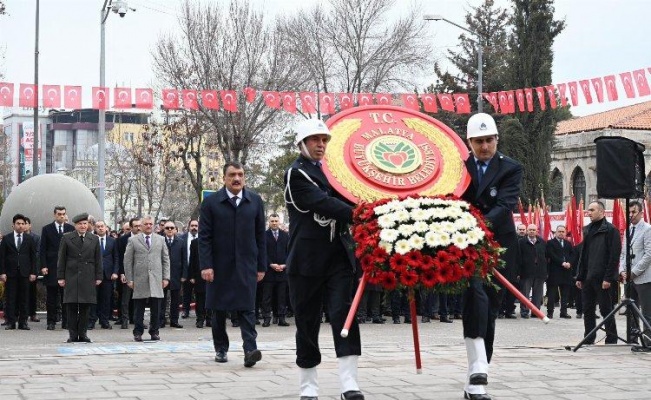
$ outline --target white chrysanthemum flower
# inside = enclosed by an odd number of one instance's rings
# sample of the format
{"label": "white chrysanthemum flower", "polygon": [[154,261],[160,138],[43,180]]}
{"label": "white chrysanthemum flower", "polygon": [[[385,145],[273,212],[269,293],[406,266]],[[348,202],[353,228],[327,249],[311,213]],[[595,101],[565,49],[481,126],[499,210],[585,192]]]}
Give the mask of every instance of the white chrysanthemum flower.
{"label": "white chrysanthemum flower", "polygon": [[409,244],[413,249],[420,250],[422,249],[425,243],[425,242],[424,238],[418,235],[412,235],[409,239]]}
{"label": "white chrysanthemum flower", "polygon": [[407,238],[413,234],[415,230],[414,226],[409,224],[403,224],[399,226],[398,226],[397,230],[400,234],[402,236]]}
{"label": "white chrysanthemum flower", "polygon": [[424,238],[426,243],[428,247],[432,248],[436,248],[439,244],[439,239],[438,241],[439,236],[438,234],[432,231],[430,231],[426,233]]}
{"label": "white chrysanthemum flower", "polygon": [[457,247],[462,250],[468,247],[468,243],[466,235],[458,232],[457,232],[452,235],[452,243]]}
{"label": "white chrysanthemum flower", "polygon": [[461,215],[460,219],[467,222],[469,225],[469,226],[473,227],[477,226],[477,221],[473,215],[467,212],[465,212]]}
{"label": "white chrysanthemum flower", "polygon": [[404,239],[400,239],[402,240],[398,240],[395,244],[395,252],[399,254],[403,255],[411,251],[411,248],[408,241]]}
{"label": "white chrysanthemum flower", "polygon": [[453,223],[449,221],[443,221],[439,223],[441,231],[451,234],[456,232],[457,231]]}
{"label": "white chrysanthemum flower", "polygon": [[463,214],[463,212],[460,208],[455,205],[456,206],[450,206],[445,210],[447,211],[446,213],[450,218],[455,219],[459,217]]}
{"label": "white chrysanthemum flower", "polygon": [[385,242],[392,243],[393,243],[397,240],[399,235],[399,231],[395,229],[382,229],[380,233],[380,239]]}
{"label": "white chrysanthemum flower", "polygon": [[465,233],[467,241],[469,245],[475,245],[480,242],[484,235],[484,232],[480,229],[472,229]]}
{"label": "white chrysanthemum flower", "polygon": [[414,209],[420,207],[421,203],[419,199],[416,199],[409,197],[408,198],[402,201],[402,205],[406,208],[409,208]]}
{"label": "white chrysanthemum flower", "polygon": [[378,206],[374,208],[374,213],[379,216],[379,215],[383,215],[386,214],[391,211],[391,210],[386,203],[385,205]]}
{"label": "white chrysanthemum flower", "polygon": [[400,210],[405,208],[404,207],[400,201],[396,200],[393,200],[389,202],[385,205],[391,210],[394,211]]}
{"label": "white chrysanthemum flower", "polygon": [[415,221],[423,221],[427,219],[427,213],[425,210],[418,208],[414,208],[410,213],[411,219]]}
{"label": "white chrysanthemum flower", "polygon": [[428,198],[421,198],[420,201],[422,206],[430,206],[434,204],[434,199]]}
{"label": "white chrysanthemum flower", "polygon": [[393,247],[392,243],[389,243],[384,241],[380,241],[378,245],[380,248],[384,249],[387,253],[391,254]]}
{"label": "white chrysanthemum flower", "polygon": [[437,234],[436,243],[437,241],[437,246],[441,246],[444,247],[450,245],[452,241],[451,242],[451,237],[448,233],[442,232]]}
{"label": "white chrysanthemum flower", "polygon": [[465,231],[472,228],[472,227],[468,221],[460,218],[461,219],[457,219],[453,224],[456,230],[459,231]]}
{"label": "white chrysanthemum flower", "polygon": [[413,226],[415,231],[416,232],[421,233],[425,232],[429,230],[429,226],[426,222],[422,221],[416,221]]}
{"label": "white chrysanthemum flower", "polygon": [[404,210],[399,210],[395,212],[391,215],[394,215],[395,220],[399,222],[404,222],[409,220],[410,218],[410,214],[408,211]]}
{"label": "white chrysanthemum flower", "polygon": [[392,218],[392,214],[387,214],[380,216],[378,219],[378,225],[383,229],[393,228],[395,226],[396,222],[394,218]]}
{"label": "white chrysanthemum flower", "polygon": [[430,212],[432,218],[435,219],[445,219],[446,217],[445,209],[436,207],[438,208],[432,208]]}

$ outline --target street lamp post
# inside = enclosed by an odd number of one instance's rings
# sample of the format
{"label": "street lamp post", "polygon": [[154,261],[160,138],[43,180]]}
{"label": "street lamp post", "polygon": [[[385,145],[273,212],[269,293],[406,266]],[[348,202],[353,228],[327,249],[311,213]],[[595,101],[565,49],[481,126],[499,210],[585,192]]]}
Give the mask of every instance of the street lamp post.
{"label": "street lamp post", "polygon": [[478,33],[447,19],[439,15],[431,15],[427,14],[429,15],[424,15],[423,19],[427,21],[438,21],[442,20],[463,30],[471,34],[477,38],[476,45],[477,43],[478,63],[478,82],[477,86],[478,92],[477,98],[478,108],[478,112],[483,112],[483,103],[482,99],[483,85],[483,48],[481,40],[481,37]]}

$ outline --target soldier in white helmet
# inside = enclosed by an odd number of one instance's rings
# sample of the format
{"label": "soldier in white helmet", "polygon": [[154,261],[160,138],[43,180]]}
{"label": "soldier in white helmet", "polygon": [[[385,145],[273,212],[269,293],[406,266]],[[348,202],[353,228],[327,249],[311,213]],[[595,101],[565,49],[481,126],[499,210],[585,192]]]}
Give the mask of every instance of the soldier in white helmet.
{"label": "soldier in white helmet", "polygon": [[[465,164],[473,180],[462,197],[481,211],[496,239],[507,251],[501,255],[507,266],[502,272],[508,280],[516,272],[517,236],[512,213],[518,199],[522,176],[522,166],[516,161],[502,154],[497,151],[498,131],[494,120],[489,114],[477,113],[470,118],[467,125],[467,140],[471,153]],[[464,389],[464,398],[476,400],[491,400],[490,396],[485,393],[488,382],[488,365],[492,356],[495,331],[495,323],[505,290],[497,290],[478,279],[472,279],[463,297],[463,327],[468,359],[468,377]]]}
{"label": "soldier in white helmet", "polygon": [[287,264],[290,298],[295,313],[297,353],[296,363],[300,369],[300,400],[318,400],[317,366],[322,362],[318,341],[322,307],[327,305],[339,368],[341,399],[350,400],[363,400],[364,396],[357,385],[357,361],[361,351],[359,327],[354,321],[347,338],[343,338],[338,334],[342,329],[351,304],[351,296],[355,274],[355,260],[348,226],[352,221],[353,206],[347,202],[333,190],[321,168],[321,161],[324,157],[331,134],[323,121],[316,119],[307,119],[296,125],[296,142],[301,154],[285,174],[285,199],[289,215],[290,237]]}

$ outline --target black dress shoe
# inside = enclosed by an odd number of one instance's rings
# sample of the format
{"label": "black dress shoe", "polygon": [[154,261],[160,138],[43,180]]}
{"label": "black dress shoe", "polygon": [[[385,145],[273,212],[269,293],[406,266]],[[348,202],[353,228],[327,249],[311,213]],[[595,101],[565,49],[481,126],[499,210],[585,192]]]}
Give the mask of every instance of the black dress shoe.
{"label": "black dress shoe", "polygon": [[55,330],[55,324],[47,324],[46,330]]}
{"label": "black dress shoe", "polygon": [[184,327],[178,323],[170,323],[170,327],[177,328],[177,329],[181,329]]}
{"label": "black dress shoe", "polygon": [[405,324],[411,324],[411,319],[409,318],[405,318],[404,321]]}
{"label": "black dress shoe", "polygon": [[90,330],[94,330],[95,326],[95,324],[94,323],[90,323],[87,325],[87,329]]}
{"label": "black dress shoe", "polygon": [[68,338],[66,342],[68,343],[72,343],[80,341],[76,338]]}
{"label": "black dress shoe", "polygon": [[16,325],[14,324],[9,324],[5,326],[5,330],[14,330],[16,329]]}
{"label": "black dress shoe", "polygon": [[470,394],[464,391],[464,399],[471,400],[492,400],[491,396],[490,396],[487,394]]}
{"label": "black dress shoe", "polygon": [[196,328],[203,328],[204,326],[203,322],[196,322],[196,325],[195,323]]}
{"label": "black dress shoe", "polygon": [[577,319],[581,319],[583,318],[583,314],[581,313],[577,313],[576,316]]}
{"label": "black dress shoe", "polygon": [[160,341],[160,336],[157,334],[151,334],[151,341]]}
{"label": "black dress shoe", "polygon": [[272,324],[279,324],[279,318],[274,316],[272,320]]}
{"label": "black dress shoe", "polygon": [[212,323],[210,319],[208,319],[207,321],[206,319],[205,326],[208,327],[212,327]]}
{"label": "black dress shoe", "polygon": [[35,315],[34,315],[30,317],[30,321],[33,322],[40,322],[40,319]]}
{"label": "black dress shoe", "polygon": [[318,400],[318,397],[314,396],[302,396],[301,395],[300,400]]}
{"label": "black dress shoe", "polygon": [[571,319],[572,317],[568,314],[562,314],[561,313],[560,318],[567,319]]}
{"label": "black dress shoe", "polygon": [[651,348],[649,347],[637,345],[638,346],[633,346],[631,347],[631,351],[637,353],[646,353],[651,352]]}
{"label": "black dress shoe", "polygon": [[548,313],[547,316],[547,318],[552,319],[553,319],[553,314]]}
{"label": "black dress shoe", "polygon": [[218,351],[216,355],[214,361],[220,363],[226,363],[228,360],[227,353],[224,351]]}
{"label": "black dress shoe", "polygon": [[31,328],[26,324],[19,324],[18,327],[19,330],[30,330]]}
{"label": "black dress shoe", "polygon": [[256,363],[260,361],[262,357],[260,350],[256,349],[245,353],[244,362],[244,366],[248,368],[249,368],[253,367]]}
{"label": "black dress shoe", "polygon": [[291,325],[285,320],[285,317],[280,317],[278,322],[278,326],[281,326],[286,327]]}
{"label": "black dress shoe", "polygon": [[67,327],[67,321],[66,323],[62,323],[62,324],[61,328],[65,330],[69,327]]}
{"label": "black dress shoe", "polygon": [[440,322],[445,323],[453,323],[453,320],[450,319],[446,316],[442,316],[439,318]]}
{"label": "black dress shoe", "polygon": [[352,391],[348,391],[341,394],[341,399],[344,400],[364,400],[365,398],[362,392],[358,390],[350,390]]}
{"label": "black dress shoe", "polygon": [[262,324],[262,327],[269,327],[271,323],[271,319],[269,318],[265,318]]}
{"label": "black dress shoe", "polygon": [[487,374],[483,373],[474,373],[476,374],[471,374],[469,378],[469,384],[472,385],[488,385],[488,379]]}
{"label": "black dress shoe", "polygon": [[92,343],[91,339],[89,337],[85,336],[81,337],[79,337],[78,342],[88,343]]}
{"label": "black dress shoe", "polygon": [[453,317],[453,319],[459,319],[459,320],[463,319],[463,318],[462,314],[454,314]]}
{"label": "black dress shoe", "polygon": [[112,329],[112,325],[111,327],[110,323],[105,324],[101,325],[101,328],[104,329],[110,330]]}
{"label": "black dress shoe", "polygon": [[395,324],[399,324],[401,323],[399,319],[400,318],[393,318],[393,323]]}
{"label": "black dress shoe", "polygon": [[134,335],[134,341],[137,342],[141,342],[143,341],[142,336],[143,335]]}
{"label": "black dress shoe", "polygon": [[505,314],[505,319],[517,319],[517,317],[515,313],[511,313],[509,314]]}
{"label": "black dress shoe", "polygon": [[385,322],[380,318],[374,318],[372,321],[373,324],[384,324]]}
{"label": "black dress shoe", "polygon": [[128,320],[123,320],[121,324],[121,329],[128,329],[129,325],[129,324]]}

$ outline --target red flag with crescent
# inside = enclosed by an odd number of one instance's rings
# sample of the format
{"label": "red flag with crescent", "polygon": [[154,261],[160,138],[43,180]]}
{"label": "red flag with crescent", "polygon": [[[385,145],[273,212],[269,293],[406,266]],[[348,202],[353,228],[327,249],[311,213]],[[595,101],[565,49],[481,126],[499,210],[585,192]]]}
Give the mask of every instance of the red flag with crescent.
{"label": "red flag with crescent", "polygon": [[524,89],[525,99],[526,103],[528,112],[533,112],[534,110],[534,106],[533,89],[531,88],[526,88]]}
{"label": "red flag with crescent", "polygon": [[581,87],[584,96],[587,104],[591,104],[593,101],[590,89],[590,84],[589,80],[580,80],[579,83]]}
{"label": "red flag with crescent", "polygon": [[423,104],[423,110],[426,112],[436,113],[438,112],[438,108],[435,94],[431,93],[423,93],[420,97]]}
{"label": "red flag with crescent", "polygon": [[620,73],[620,79],[624,88],[627,98],[634,98],[636,97],[635,90],[633,84],[632,72],[626,72],[624,73]]}
{"label": "red flag with crescent", "polygon": [[376,95],[375,93],[376,104],[383,105],[392,105],[393,99],[391,94],[387,93],[377,93]]}
{"label": "red flag with crescent", "polygon": [[19,107],[24,107],[33,108],[37,107],[37,99],[36,86],[33,84],[27,84],[21,83],[19,87]]}
{"label": "red flag with crescent", "polygon": [[506,114],[510,113],[510,106],[508,102],[508,97],[506,91],[499,91],[498,94],[499,109],[501,114]]}
{"label": "red flag with crescent", "polygon": [[218,94],[216,90],[204,90],[200,92],[202,105],[205,109],[214,110],[219,110],[220,107]]}
{"label": "red flag with crescent", "polygon": [[545,91],[543,87],[536,87],[535,89],[537,98],[538,98],[541,110],[545,110],[546,108],[545,96],[544,93]]}
{"label": "red flag with crescent", "polygon": [[368,93],[358,93],[357,98],[359,106],[364,106],[373,104],[373,99],[372,94]]}
{"label": "red flag with crescent", "polygon": [[237,98],[237,94],[235,90],[223,90],[220,92],[221,98],[222,106],[224,110],[231,112],[237,112],[238,110]]}
{"label": "red flag with crescent", "polygon": [[418,110],[420,109],[420,105],[417,98],[415,94],[411,93],[409,94],[401,94],[401,98],[403,103],[406,108],[409,108],[414,110]]}
{"label": "red flag with crescent", "polygon": [[280,93],[276,91],[263,91],[262,93],[265,104],[267,107],[275,109],[279,109],[281,101],[280,97]]}
{"label": "red flag with crescent", "polygon": [[100,110],[107,110],[110,98],[108,88],[104,87],[92,87],[92,108]]}
{"label": "red flag with crescent", "polygon": [[199,108],[197,94],[197,90],[191,90],[183,89],[181,93],[183,103],[183,107],[187,110],[198,110]]}
{"label": "red flag with crescent", "polygon": [[562,83],[557,85],[557,88],[559,92],[559,95],[562,107],[566,107],[567,105],[567,96],[566,98],[567,90],[567,85],[566,83]]}
{"label": "red flag with crescent", "polygon": [[578,97],[578,85],[576,81],[572,81],[574,82],[569,82],[568,85],[570,93],[570,98],[573,106],[577,106],[579,104]]}
{"label": "red flag with crescent", "polygon": [[341,110],[345,110],[353,107],[355,102],[354,94],[350,93],[338,93],[338,98]]}
{"label": "red flag with crescent", "polygon": [[335,108],[334,95],[331,93],[319,93],[320,113],[330,115],[335,114]]}
{"label": "red flag with crescent", "polygon": [[456,109],[457,114],[469,114],[471,111],[470,103],[468,94],[467,93],[463,93],[461,94],[453,94],[454,101]]}
{"label": "red flag with crescent", "polygon": [[82,90],[81,86],[64,86],[64,108],[69,109],[80,109],[82,106]]}
{"label": "red flag with crescent", "polygon": [[168,109],[179,109],[179,100],[178,91],[175,89],[163,89],[162,92],[163,108]]}
{"label": "red flag with crescent", "polygon": [[616,86],[616,79],[614,75],[608,75],[603,78],[604,82],[604,86],[606,87],[606,92],[608,100],[609,101],[617,101],[618,99],[618,94]]}
{"label": "red flag with crescent", "polygon": [[597,77],[599,78],[593,78],[592,77],[591,82],[594,88],[598,102],[601,103],[604,101],[604,93],[603,82],[601,77]]}
{"label": "red flag with crescent", "polygon": [[498,93],[496,92],[492,92],[490,93],[482,93],[482,96],[490,103],[493,108],[494,112],[499,112]]}
{"label": "red flag with crescent", "polygon": [[316,114],[316,100],[314,92],[299,92],[299,96],[301,103],[301,107],[303,112],[309,114]]}
{"label": "red flag with crescent", "polygon": [[61,85],[43,85],[42,92],[43,103],[43,107],[48,108],[61,108]]}
{"label": "red flag with crescent", "polygon": [[648,82],[644,69],[643,69],[633,71],[634,78],[637,88],[639,97],[646,96],[651,94],[651,89]]}
{"label": "red flag with crescent", "polygon": [[122,109],[131,108],[132,104],[131,92],[131,88],[120,88],[116,87],[114,90],[114,108],[118,108]]}
{"label": "red flag with crescent", "polygon": [[0,82],[0,106],[9,107],[13,107],[14,87],[14,83]]}
{"label": "red flag with crescent", "polygon": [[255,89],[250,87],[246,87],[244,90],[245,98],[248,103],[252,103],[255,100],[256,96],[257,93]]}
{"label": "red flag with crescent", "polygon": [[518,89],[516,90],[515,91],[515,95],[518,107],[519,112],[525,112],[526,108],[525,107],[525,97],[524,92],[522,89]]}
{"label": "red flag with crescent", "polygon": [[550,105],[552,109],[556,109],[557,107],[556,93],[555,89],[556,89],[554,85],[549,85],[544,87],[547,92],[547,95],[549,99]]}
{"label": "red flag with crescent", "polygon": [[515,95],[514,90],[509,90],[511,91],[507,91],[507,98],[509,106],[509,112],[511,113],[515,113],[516,109],[515,108],[515,104],[516,100],[515,99]]}
{"label": "red flag with crescent", "polygon": [[455,111],[453,99],[450,93],[442,93],[441,94],[437,94],[437,95],[441,108],[442,109],[446,111],[453,112]]}
{"label": "red flag with crescent", "polygon": [[282,92],[282,97],[283,109],[288,112],[293,114],[297,112],[296,103],[296,96],[295,92]]}
{"label": "red flag with crescent", "polygon": [[144,109],[153,109],[153,90],[150,88],[135,88],[135,108]]}

